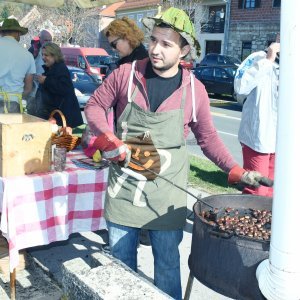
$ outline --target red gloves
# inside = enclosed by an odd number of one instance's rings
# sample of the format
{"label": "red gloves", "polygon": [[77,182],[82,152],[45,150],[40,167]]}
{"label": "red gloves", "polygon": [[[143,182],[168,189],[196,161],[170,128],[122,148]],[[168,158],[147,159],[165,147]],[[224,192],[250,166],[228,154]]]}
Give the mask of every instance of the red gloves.
{"label": "red gloves", "polygon": [[112,133],[111,132],[107,132],[102,134],[96,138],[93,144],[93,147],[100,150],[102,153],[103,158],[113,161],[124,161],[126,157],[126,152],[127,146]]}
{"label": "red gloves", "polygon": [[228,175],[228,183],[230,184],[234,184],[241,183],[247,185],[252,186],[256,188],[262,185],[270,187],[273,185],[273,180],[270,179],[266,177],[263,177],[259,172],[255,171],[247,171],[239,166],[240,165],[235,165],[230,171]]}
{"label": "red gloves", "polygon": [[231,184],[236,184],[240,182],[243,174],[247,171],[246,170],[242,168],[238,165],[236,165],[229,171],[228,178],[228,183]]}

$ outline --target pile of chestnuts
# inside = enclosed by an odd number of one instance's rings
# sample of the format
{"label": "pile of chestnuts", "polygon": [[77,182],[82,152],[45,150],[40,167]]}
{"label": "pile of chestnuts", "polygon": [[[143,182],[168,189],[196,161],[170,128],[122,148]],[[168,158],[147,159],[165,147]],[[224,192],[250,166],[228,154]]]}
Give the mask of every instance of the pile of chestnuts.
{"label": "pile of chestnuts", "polygon": [[228,207],[221,210],[215,208],[214,210],[204,211],[201,212],[201,216],[211,225],[218,229],[218,230],[223,231],[230,233],[234,233],[235,235],[267,241],[270,240],[271,234],[271,225],[272,215],[271,211],[266,210],[250,209],[245,210],[245,209],[240,210]]}

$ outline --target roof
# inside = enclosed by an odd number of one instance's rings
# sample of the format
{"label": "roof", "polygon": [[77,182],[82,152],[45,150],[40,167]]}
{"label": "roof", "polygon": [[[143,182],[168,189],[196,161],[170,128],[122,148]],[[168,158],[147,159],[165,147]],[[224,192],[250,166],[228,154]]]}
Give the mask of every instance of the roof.
{"label": "roof", "polygon": [[101,10],[100,15],[110,17],[115,17],[116,15],[115,11],[126,2],[124,1],[120,1],[122,2],[117,2],[108,6],[105,8]]}
{"label": "roof", "polygon": [[153,6],[156,6],[160,4],[160,0],[128,0],[124,2],[126,3],[125,4],[118,8],[117,11],[128,10],[138,8]]}

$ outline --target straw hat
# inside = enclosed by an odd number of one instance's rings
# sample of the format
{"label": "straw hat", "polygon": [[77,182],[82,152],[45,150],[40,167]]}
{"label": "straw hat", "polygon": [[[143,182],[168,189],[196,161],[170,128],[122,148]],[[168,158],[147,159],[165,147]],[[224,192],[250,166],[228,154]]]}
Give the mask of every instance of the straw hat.
{"label": "straw hat", "polygon": [[3,31],[16,31],[20,32],[21,35],[24,35],[28,33],[28,28],[22,27],[20,25],[17,20],[12,18],[13,19],[5,19],[3,22],[1,27],[0,28],[0,32]]}

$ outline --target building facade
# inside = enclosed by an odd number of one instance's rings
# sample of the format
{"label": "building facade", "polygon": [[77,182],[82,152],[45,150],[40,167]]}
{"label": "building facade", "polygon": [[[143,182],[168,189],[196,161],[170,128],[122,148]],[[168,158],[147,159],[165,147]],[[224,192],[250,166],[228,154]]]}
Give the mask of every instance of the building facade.
{"label": "building facade", "polygon": [[206,54],[211,53],[223,53],[225,36],[227,20],[226,7],[226,3],[222,0],[202,0],[204,1],[199,1],[200,5],[195,7],[197,7],[195,15],[195,26],[197,34],[198,39],[201,47],[201,55],[199,61],[201,61]]}
{"label": "building facade", "polygon": [[[230,55],[242,60],[252,52],[265,49],[271,42],[275,40],[276,35],[280,30],[280,12],[281,0],[191,0],[185,5],[182,0],[180,7],[185,10],[193,21],[196,29],[196,34],[201,47],[201,56],[196,62],[200,62],[207,53],[217,53]],[[144,29],[141,21],[143,17],[156,15],[166,1],[154,0],[128,0],[116,10],[116,17],[119,18],[126,16],[134,20],[142,30]],[[145,43],[147,46],[147,37]]]}
{"label": "building facade", "polygon": [[144,30],[143,24],[142,23],[142,19],[145,17],[150,17],[155,16],[158,12],[159,7],[160,3],[160,0],[127,0],[123,5],[116,10],[117,19],[126,16],[129,18],[134,20],[139,27],[140,28]]}
{"label": "building facade", "polygon": [[275,41],[276,34],[280,32],[280,14],[281,0],[231,0],[230,11],[230,19],[228,31],[228,43],[225,47],[224,51],[226,54],[234,56],[242,60],[246,58],[250,53],[265,49],[271,42]]}

